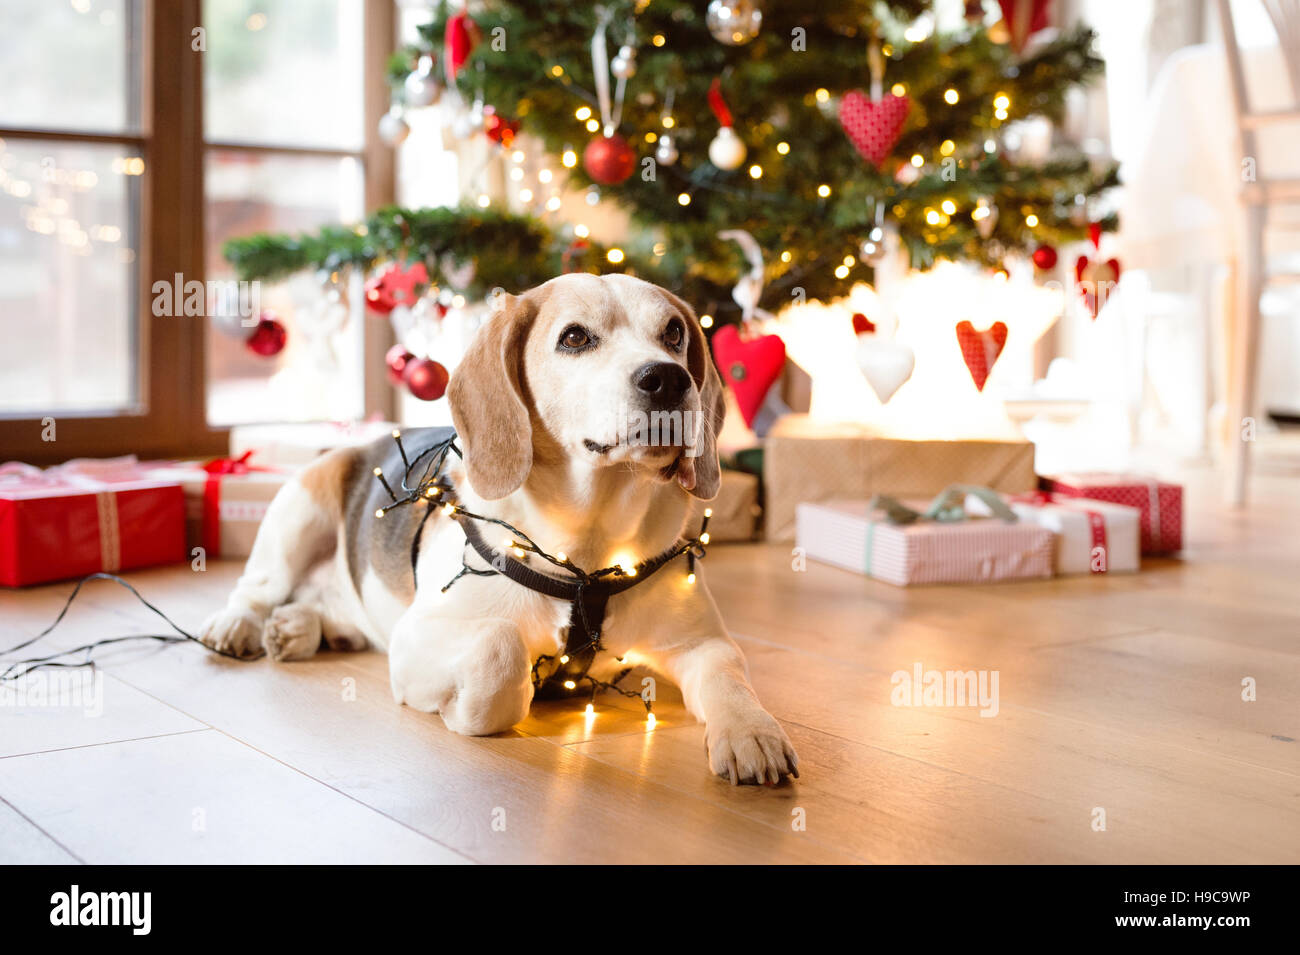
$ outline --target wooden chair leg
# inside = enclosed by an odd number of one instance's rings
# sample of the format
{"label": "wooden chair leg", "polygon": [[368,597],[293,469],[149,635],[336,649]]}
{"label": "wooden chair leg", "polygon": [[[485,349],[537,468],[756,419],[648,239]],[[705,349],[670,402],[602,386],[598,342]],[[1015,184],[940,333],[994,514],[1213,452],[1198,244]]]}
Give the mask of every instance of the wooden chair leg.
{"label": "wooden chair leg", "polygon": [[1247,428],[1247,419],[1253,416],[1257,388],[1258,358],[1261,319],[1260,299],[1263,283],[1263,232],[1265,221],[1265,207],[1257,205],[1243,206],[1241,221],[1241,254],[1237,264],[1233,362],[1233,372],[1230,387],[1227,460],[1227,501],[1234,506],[1243,506],[1247,499],[1250,447],[1257,428]]}

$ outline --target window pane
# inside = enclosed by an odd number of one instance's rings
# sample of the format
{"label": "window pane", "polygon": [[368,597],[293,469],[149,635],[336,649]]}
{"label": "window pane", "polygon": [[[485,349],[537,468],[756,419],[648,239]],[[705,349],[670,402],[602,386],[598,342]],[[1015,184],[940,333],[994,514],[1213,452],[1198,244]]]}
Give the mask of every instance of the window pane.
{"label": "window pane", "polygon": [[138,126],[139,78],[137,72],[142,3],[137,0],[3,0],[0,4],[0,126],[112,133],[134,132]]}
{"label": "window pane", "polygon": [[[261,309],[274,311],[288,331],[286,348],[273,358],[261,357],[246,349],[236,320],[208,322],[208,420],[215,425],[271,421],[352,419],[363,414],[363,300],[358,288],[345,298],[352,303],[343,317],[330,314],[321,279],[309,272],[281,283],[259,285],[252,290]],[[208,279],[233,280],[233,271],[220,254],[225,240],[261,232],[298,232],[362,218],[363,188],[361,165],[358,160],[210,150],[206,164],[206,266]],[[330,334],[329,328],[336,317],[344,318],[343,327]]]}
{"label": "window pane", "polygon": [[124,146],[61,144],[11,139],[0,143],[0,414],[41,414],[72,411],[104,412],[129,408],[137,403],[136,213],[143,163]]}
{"label": "window pane", "polygon": [[204,53],[205,133],[209,141],[359,149],[363,142],[363,0],[205,0],[203,10],[208,52]]}

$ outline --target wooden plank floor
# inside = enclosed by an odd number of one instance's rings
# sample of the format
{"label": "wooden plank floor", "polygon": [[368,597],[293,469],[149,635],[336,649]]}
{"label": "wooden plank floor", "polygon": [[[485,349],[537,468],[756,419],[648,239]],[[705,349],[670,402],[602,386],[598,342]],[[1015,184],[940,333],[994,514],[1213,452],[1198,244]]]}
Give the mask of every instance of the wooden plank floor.
{"label": "wooden plank floor", "polygon": [[[301,664],[234,663],[186,646],[139,646],[102,653],[102,713],[79,707],[0,707],[0,862],[927,862],[1298,862],[1300,858],[1300,514],[1293,477],[1260,476],[1251,511],[1222,510],[1212,476],[1201,473],[1188,487],[1188,548],[1182,558],[1148,562],[1141,575],[902,590],[817,564],[793,571],[789,544],[716,546],[705,565],[712,590],[749,659],[755,690],[786,727],[801,756],[802,778],[775,788],[731,787],[707,774],[700,729],[671,694],[657,703],[658,726],[648,733],[639,704],[604,697],[591,721],[576,704],[540,704],[512,733],[482,740],[455,736],[438,719],[393,704],[381,654],[325,654]],[[973,708],[892,706],[890,675],[920,662],[926,669],[999,671],[999,713],[985,719]],[[84,592],[63,626],[41,644],[57,648],[131,632],[162,632],[156,620],[115,585],[99,582]],[[220,563],[199,574],[181,566],[129,575],[145,595],[191,629],[222,600],[239,566]],[[0,594],[0,648],[46,627],[72,588],[60,585]],[[1258,682],[1257,701],[1241,700],[1246,677]]]}

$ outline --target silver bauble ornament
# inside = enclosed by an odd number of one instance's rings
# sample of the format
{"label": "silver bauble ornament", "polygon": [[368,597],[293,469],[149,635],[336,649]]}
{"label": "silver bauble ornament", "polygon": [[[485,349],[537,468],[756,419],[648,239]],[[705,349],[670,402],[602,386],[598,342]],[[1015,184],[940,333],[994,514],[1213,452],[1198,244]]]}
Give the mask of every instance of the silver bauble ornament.
{"label": "silver bauble ornament", "polygon": [[972,214],[980,239],[988,240],[992,235],[998,220],[998,207],[987,198],[982,197],[977,200],[976,207]]}
{"label": "silver bauble ornament", "polygon": [[636,62],[636,51],[631,45],[623,45],[619,50],[616,56],[611,60],[610,68],[614,77],[620,79],[629,79],[635,76],[637,67]]}
{"label": "silver bauble ornament", "polygon": [[391,146],[396,146],[402,143],[410,134],[410,128],[398,107],[394,106],[380,118],[377,129],[380,139],[385,143]]}
{"label": "silver bauble ornament", "polygon": [[654,154],[656,162],[666,166],[672,166],[679,159],[679,153],[671,135],[661,135]]}
{"label": "silver bauble ornament", "polygon": [[872,228],[867,237],[860,245],[860,256],[863,261],[869,264],[876,264],[883,260],[887,253],[884,229],[880,225]]}
{"label": "silver bauble ornament", "polygon": [[712,36],[721,43],[733,46],[745,45],[756,37],[761,27],[763,16],[761,7],[757,0],[712,0],[707,9],[706,24]]}
{"label": "silver bauble ornament", "polygon": [[737,169],[744,161],[747,153],[747,149],[744,143],[730,126],[719,127],[718,133],[709,145],[708,154],[713,165],[722,170],[729,171]]}
{"label": "silver bauble ornament", "polygon": [[406,77],[404,84],[405,100],[410,107],[419,108],[430,106],[438,100],[442,91],[442,81],[434,69],[432,57],[425,55],[420,58],[417,69]]}

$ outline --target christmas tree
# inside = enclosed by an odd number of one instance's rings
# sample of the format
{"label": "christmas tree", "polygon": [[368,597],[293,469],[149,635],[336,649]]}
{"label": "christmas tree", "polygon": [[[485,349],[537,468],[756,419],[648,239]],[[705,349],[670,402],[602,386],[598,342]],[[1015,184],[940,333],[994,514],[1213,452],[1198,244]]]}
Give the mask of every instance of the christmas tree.
{"label": "christmas tree", "polygon": [[[243,279],[272,278],[302,269],[372,268],[390,261],[421,262],[432,284],[447,287],[457,271],[463,295],[482,295],[495,286],[518,292],[567,270],[626,271],[674,289],[722,323],[742,317],[732,287],[753,264],[723,232],[742,229],[754,237],[764,259],[760,307],[775,312],[795,297],[830,301],[873,276],[873,264],[896,242],[919,270],[946,258],[999,268],[1010,255],[1056,259],[1053,247],[1117,225],[1095,200],[1117,181],[1116,167],[1057,142],[1046,155],[1023,156],[1015,149],[1016,130],[1034,116],[1060,124],[1069,91],[1098,77],[1103,65],[1083,24],[1046,29],[1046,0],[969,1],[955,24],[940,22],[926,0],[831,0],[815,4],[761,4],[753,0],[610,0],[602,5],[491,2],[469,14],[458,4],[436,8],[419,45],[397,53],[389,77],[409,109],[441,96],[463,103],[455,134],[489,136],[506,151],[520,131],[551,154],[576,186],[628,210],[633,228],[615,249],[586,240],[539,201],[521,215],[480,207],[378,210],[364,225],[299,236],[256,236],[229,242],[224,251]],[[400,106],[395,106],[386,134],[400,136]]]}

